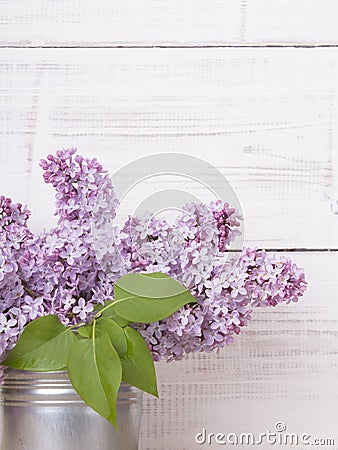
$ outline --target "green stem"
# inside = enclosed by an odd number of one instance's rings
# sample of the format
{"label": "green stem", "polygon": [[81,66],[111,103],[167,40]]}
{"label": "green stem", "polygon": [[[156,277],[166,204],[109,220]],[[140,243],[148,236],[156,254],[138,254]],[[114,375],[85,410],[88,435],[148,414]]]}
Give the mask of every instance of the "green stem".
{"label": "green stem", "polygon": [[38,297],[38,294],[34,292],[25,286],[23,286],[23,289],[29,294],[33,297],[35,298]]}
{"label": "green stem", "polygon": [[134,298],[132,295],[131,297],[127,297],[116,301],[104,307],[94,316],[94,320],[102,315],[103,312],[117,305],[118,304],[122,303],[127,300]]}
{"label": "green stem", "polygon": [[94,318],[93,322],[92,337],[93,341],[95,340],[96,324],[96,319]]}
{"label": "green stem", "polygon": [[[88,324],[86,323],[78,323],[80,324],[70,325],[72,326],[67,326],[67,331],[72,331],[74,328],[78,328],[82,326],[86,326]],[[77,331],[76,329],[75,331]]]}

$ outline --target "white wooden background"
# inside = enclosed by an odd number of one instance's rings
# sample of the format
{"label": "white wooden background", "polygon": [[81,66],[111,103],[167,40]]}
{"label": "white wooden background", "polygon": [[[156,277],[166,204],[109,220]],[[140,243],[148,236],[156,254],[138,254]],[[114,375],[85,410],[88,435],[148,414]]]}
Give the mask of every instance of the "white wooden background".
{"label": "white wooden background", "polygon": [[158,364],[158,372],[161,400],[144,397],[141,450],[188,450],[201,447],[194,445],[194,435],[204,427],[213,432],[261,432],[272,429],[276,421],[284,421],[289,432],[311,432],[315,438],[336,438],[334,449],[338,449],[338,331],[337,281],[338,256],[338,183],[338,4],[336,0],[185,0],[98,0],[94,2],[87,0],[0,0],[0,192],[28,204],[34,212],[32,227],[38,229],[53,224],[53,191],[43,184],[37,163],[40,158],[60,147],[76,146],[82,154],[97,156],[111,172],[140,156],[170,151],[196,155],[216,165],[229,179],[237,192],[244,211],[247,244],[288,251],[307,272],[309,291],[299,304],[255,313],[251,324],[233,344],[218,355],[197,355],[179,363]]}

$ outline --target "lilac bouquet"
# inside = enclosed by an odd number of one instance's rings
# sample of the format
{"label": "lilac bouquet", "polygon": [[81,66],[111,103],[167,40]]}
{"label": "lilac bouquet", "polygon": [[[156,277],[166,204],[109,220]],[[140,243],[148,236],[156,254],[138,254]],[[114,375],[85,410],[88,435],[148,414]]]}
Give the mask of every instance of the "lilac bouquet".
{"label": "lilac bouquet", "polygon": [[[25,329],[39,318],[55,316],[63,327],[84,330],[102,310],[117,300],[117,281],[131,274],[153,274],[155,279],[159,274],[182,285],[188,295],[165,316],[148,316],[161,320],[138,321],[137,317],[120,309],[118,325],[138,332],[145,341],[154,361],[162,359],[177,360],[192,352],[213,352],[231,343],[243,327],[249,324],[253,307],[274,307],[281,303],[297,302],[306,289],[304,271],[286,257],[255,249],[245,248],[236,260],[228,258],[229,244],[238,236],[241,217],[231,206],[217,201],[210,204],[192,203],[186,205],[173,224],[165,219],[150,216],[130,217],[123,226],[106,226],[115,217],[118,204],[110,178],[97,160],[84,158],[72,150],[61,150],[41,161],[45,182],[52,184],[56,192],[57,227],[35,235],[28,227],[29,211],[22,205],[2,196],[0,202],[0,362],[12,350]],[[93,230],[93,219],[101,242],[105,243],[104,248],[97,247]],[[84,339],[89,334],[81,330],[80,334]]]}

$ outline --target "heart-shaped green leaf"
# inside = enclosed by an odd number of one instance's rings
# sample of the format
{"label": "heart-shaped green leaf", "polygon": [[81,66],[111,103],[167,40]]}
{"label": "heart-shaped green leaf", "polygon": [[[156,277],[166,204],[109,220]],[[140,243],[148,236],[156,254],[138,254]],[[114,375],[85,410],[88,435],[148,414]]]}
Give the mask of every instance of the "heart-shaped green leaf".
{"label": "heart-shaped green leaf", "polygon": [[114,288],[115,302],[111,304],[113,310],[120,316],[132,322],[150,323],[164,319],[172,314],[185,304],[197,301],[188,290],[181,284],[163,273],[158,272],[149,274],[133,273],[128,274],[120,278],[116,283]]}
{"label": "heart-shaped green leaf", "polygon": [[98,413],[105,418],[117,428],[116,417],[116,402],[118,391],[121,381],[122,371],[120,359],[107,334],[105,332],[101,337],[97,338],[94,329],[93,339],[85,339],[75,342],[70,351],[68,361],[68,372],[70,380],[73,386],[82,399],[92,408]]}
{"label": "heart-shaped green leaf", "polygon": [[121,357],[127,354],[127,340],[125,334],[123,330],[116,322],[109,318],[105,317],[100,317],[102,318],[97,319],[96,328],[97,336],[98,338],[105,333],[108,335],[112,344]]}
{"label": "heart-shaped green leaf", "polygon": [[12,368],[33,371],[53,371],[60,370],[66,367],[69,352],[74,342],[78,341],[70,329],[61,324],[56,315],[49,315],[34,320],[26,326],[16,345],[8,355],[6,360],[2,364]]}
{"label": "heart-shaped green leaf", "polygon": [[155,368],[151,354],[142,336],[134,329],[128,326],[124,330],[128,343],[128,355],[126,359],[121,359],[122,369],[122,380],[127,383],[158,397]]}

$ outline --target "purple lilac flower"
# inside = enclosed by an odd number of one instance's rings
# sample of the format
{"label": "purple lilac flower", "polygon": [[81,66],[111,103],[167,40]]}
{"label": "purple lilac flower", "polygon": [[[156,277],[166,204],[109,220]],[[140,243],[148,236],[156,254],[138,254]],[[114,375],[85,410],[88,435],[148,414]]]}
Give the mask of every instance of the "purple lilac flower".
{"label": "purple lilac flower", "polygon": [[227,249],[229,242],[233,241],[240,233],[236,228],[240,226],[241,217],[234,208],[230,208],[228,203],[224,204],[219,200],[212,204],[213,214],[214,219],[215,219],[218,232],[218,247],[221,252],[223,252]]}
{"label": "purple lilac flower", "polygon": [[289,259],[254,249],[244,249],[238,262],[225,262],[224,258],[231,242],[239,233],[240,218],[235,209],[219,201],[209,204],[188,203],[173,225],[164,218],[145,217],[130,217],[120,229],[112,224],[118,204],[110,179],[96,159],[83,158],[72,149],[61,150],[41,161],[45,181],[53,186],[56,192],[57,227],[34,235],[26,224],[31,213],[19,203],[15,204],[6,197],[0,196],[0,360],[15,344],[27,323],[46,314],[56,314],[63,324],[76,324],[90,319],[95,304],[102,304],[114,296],[114,283],[120,276],[132,271],[154,272],[161,271],[175,278],[186,286],[197,299],[197,303],[184,306],[167,319],[151,324],[134,324],[146,340],[154,359],[181,359],[190,352],[216,351],[232,342],[241,329],[250,322],[252,307],[273,307],[281,303],[297,302],[306,289],[305,273]]}
{"label": "purple lilac flower", "polygon": [[0,314],[0,333],[2,332],[8,336],[9,337],[15,336],[19,333],[15,326],[17,325],[17,321],[15,319],[11,318],[8,319],[5,314],[1,313]]}
{"label": "purple lilac flower", "polygon": [[[113,285],[103,270],[97,258],[91,233],[92,220],[103,224],[107,218],[114,215],[117,202],[109,177],[95,159],[86,159],[79,156],[74,157],[75,150],[61,150],[55,156],[50,155],[41,164],[45,172],[44,177],[46,182],[53,184],[56,191],[58,227],[34,236],[26,226],[30,213],[20,204],[15,204],[5,197],[0,197],[0,284],[1,292],[0,311],[3,322],[5,317],[12,331],[5,327],[0,334],[0,355],[15,344],[25,325],[36,318],[48,314],[56,314],[64,324],[74,324],[92,311],[95,303],[102,303],[113,296]],[[77,313],[75,304],[82,308]]]}
{"label": "purple lilac flower", "polygon": [[86,305],[86,302],[84,298],[80,298],[77,305],[73,307],[72,312],[77,315],[78,315],[79,319],[82,321],[86,320],[88,313],[92,312],[94,308],[93,304],[87,303]]}
{"label": "purple lilac flower", "polygon": [[243,326],[247,326],[250,320],[253,307],[273,307],[283,302],[288,303],[297,301],[303,294],[306,288],[304,271],[291,262],[289,258],[280,258],[265,252],[254,249],[244,249],[241,257],[237,263],[223,265],[215,263],[208,280],[204,282],[204,289],[196,286],[191,290],[199,300],[197,305],[184,307],[169,318],[159,322],[165,325],[160,338],[155,344],[156,336],[150,332],[149,325],[138,325],[138,328],[153,352],[155,361],[162,358],[173,359],[180,359],[187,353],[194,351],[216,351],[234,341],[234,335],[238,334]]}

